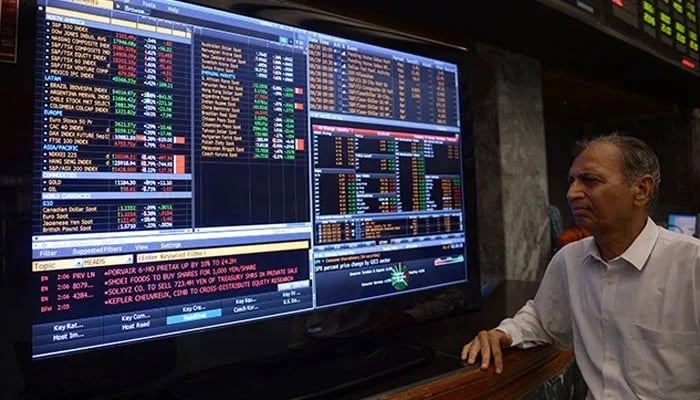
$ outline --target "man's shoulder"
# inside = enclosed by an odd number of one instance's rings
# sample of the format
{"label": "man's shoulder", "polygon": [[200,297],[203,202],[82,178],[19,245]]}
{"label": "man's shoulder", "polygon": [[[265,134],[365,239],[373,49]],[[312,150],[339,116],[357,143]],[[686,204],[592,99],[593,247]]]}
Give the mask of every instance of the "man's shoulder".
{"label": "man's shoulder", "polygon": [[662,227],[659,227],[659,240],[663,241],[665,245],[670,246],[679,246],[700,248],[700,239],[690,235],[672,231]]}
{"label": "man's shoulder", "polygon": [[675,255],[679,255],[681,254],[693,257],[700,257],[700,239],[694,237],[689,235],[671,231],[665,228],[659,227],[658,245],[660,250],[666,251],[670,251]]}
{"label": "man's shoulder", "polygon": [[577,240],[567,244],[557,252],[564,256],[590,252],[590,250],[594,237],[593,236],[589,236],[584,238]]}
{"label": "man's shoulder", "polygon": [[590,256],[593,248],[593,242],[594,238],[591,236],[569,243],[556,252],[552,259],[552,263],[564,265],[577,264],[583,261],[586,257]]}

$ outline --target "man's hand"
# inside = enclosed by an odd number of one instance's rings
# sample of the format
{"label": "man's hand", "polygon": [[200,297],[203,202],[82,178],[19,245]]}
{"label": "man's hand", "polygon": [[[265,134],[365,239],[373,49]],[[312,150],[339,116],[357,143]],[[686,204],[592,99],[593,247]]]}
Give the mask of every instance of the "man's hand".
{"label": "man's hand", "polygon": [[461,354],[461,360],[466,360],[468,364],[474,364],[478,354],[481,353],[481,370],[488,369],[492,356],[494,362],[496,373],[501,373],[503,368],[501,348],[510,346],[512,342],[511,336],[502,331],[496,329],[492,329],[488,331],[482,330],[478,334],[474,339],[463,347]]}

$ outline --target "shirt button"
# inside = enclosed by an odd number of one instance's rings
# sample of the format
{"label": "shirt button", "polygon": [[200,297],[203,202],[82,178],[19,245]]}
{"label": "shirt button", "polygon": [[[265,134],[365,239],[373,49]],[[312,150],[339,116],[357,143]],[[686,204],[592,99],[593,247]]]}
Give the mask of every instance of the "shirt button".
{"label": "shirt button", "polygon": [[612,356],[608,356],[607,358],[608,362],[613,363],[615,362],[615,358]]}
{"label": "shirt button", "polygon": [[607,280],[607,284],[609,285],[613,285],[615,281],[614,280],[613,278],[608,278]]}

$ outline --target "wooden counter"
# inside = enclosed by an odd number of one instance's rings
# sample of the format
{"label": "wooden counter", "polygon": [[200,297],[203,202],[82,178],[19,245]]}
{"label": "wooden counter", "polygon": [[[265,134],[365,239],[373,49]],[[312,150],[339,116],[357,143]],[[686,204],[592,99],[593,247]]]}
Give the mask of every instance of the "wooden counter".
{"label": "wooden counter", "polygon": [[478,367],[466,368],[387,393],[377,396],[377,400],[418,400],[433,399],[448,400],[452,399],[463,400],[517,399],[535,391],[553,378],[563,374],[572,363],[574,359],[572,351],[562,351],[553,346],[544,346],[525,350],[515,349],[507,349],[504,353],[504,371],[500,374],[495,374],[492,364],[487,371],[482,371]]}

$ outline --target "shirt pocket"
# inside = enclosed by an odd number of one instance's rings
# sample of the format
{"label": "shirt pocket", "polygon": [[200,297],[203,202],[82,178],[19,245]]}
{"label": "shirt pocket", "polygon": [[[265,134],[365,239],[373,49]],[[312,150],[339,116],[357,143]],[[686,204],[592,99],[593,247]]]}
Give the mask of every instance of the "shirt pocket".
{"label": "shirt pocket", "polygon": [[700,331],[663,331],[650,329],[637,324],[631,323],[627,339],[628,346],[624,350],[624,363],[622,372],[630,386],[637,396],[641,398],[661,398],[669,400],[678,399],[700,399]]}

